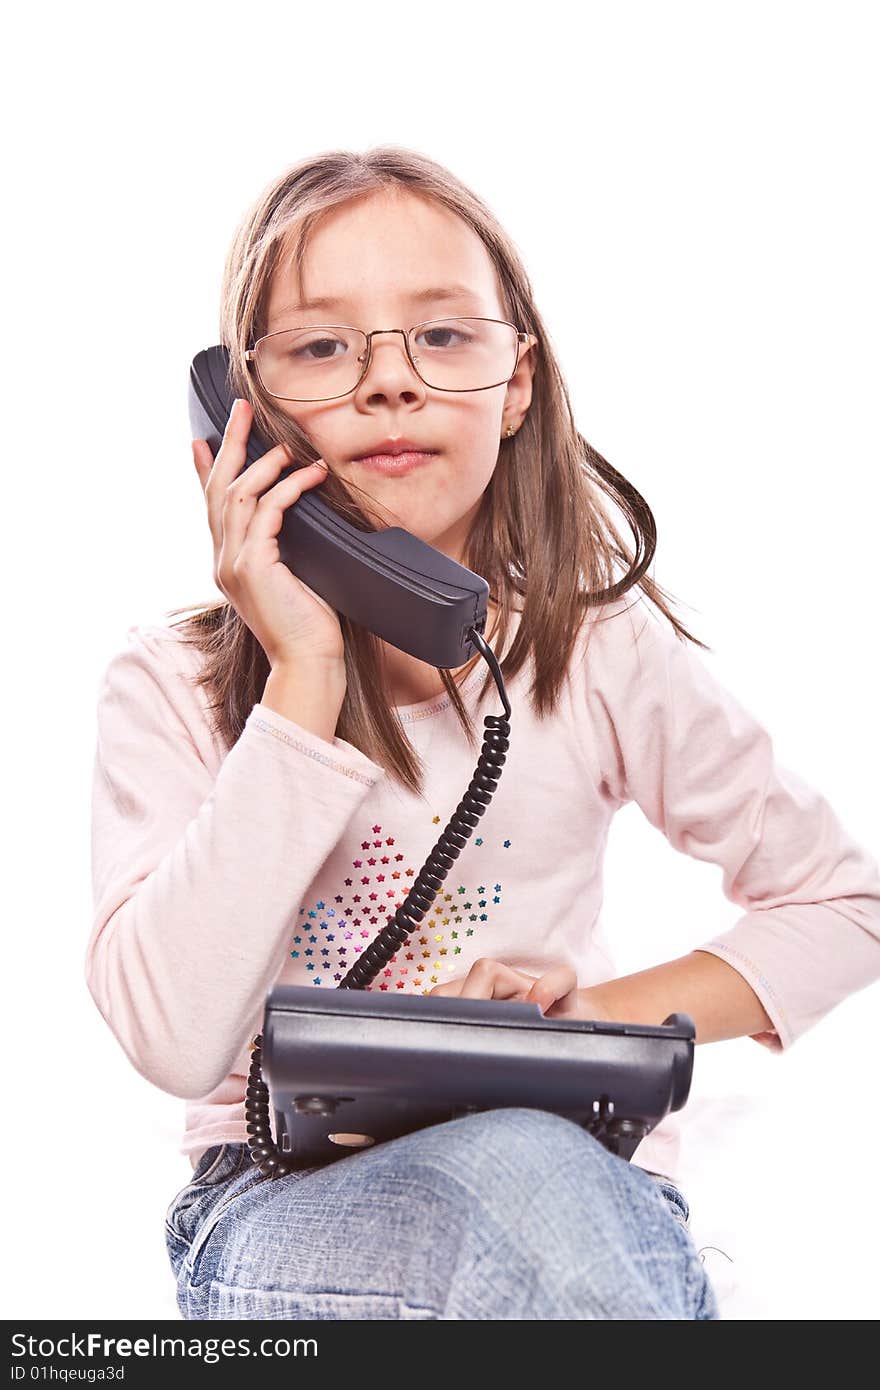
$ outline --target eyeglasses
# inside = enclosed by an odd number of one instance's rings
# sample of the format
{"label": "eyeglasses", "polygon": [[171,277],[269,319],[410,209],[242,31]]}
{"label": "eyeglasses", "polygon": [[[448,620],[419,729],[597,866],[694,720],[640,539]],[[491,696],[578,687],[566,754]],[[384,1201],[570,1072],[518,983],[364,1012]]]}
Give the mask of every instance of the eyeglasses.
{"label": "eyeglasses", "polygon": [[339,398],[356,390],[369,368],[372,356],[372,339],[379,334],[398,333],[403,337],[409,362],[420,379],[432,389],[458,392],[484,390],[507,382],[514,376],[521,344],[537,343],[537,338],[506,321],[477,317],[432,320],[404,329],[373,330],[370,334],[348,326],[326,325],[286,329],[263,336],[245,354],[246,361],[254,365],[259,381],[267,393],[280,399],[305,402]]}

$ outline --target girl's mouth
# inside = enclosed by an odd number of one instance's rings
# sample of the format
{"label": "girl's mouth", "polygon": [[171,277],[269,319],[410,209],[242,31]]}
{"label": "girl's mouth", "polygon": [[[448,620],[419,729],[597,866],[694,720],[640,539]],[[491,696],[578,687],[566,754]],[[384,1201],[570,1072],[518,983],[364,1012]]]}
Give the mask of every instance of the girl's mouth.
{"label": "girl's mouth", "polygon": [[383,454],[369,456],[355,460],[355,463],[375,472],[386,474],[390,476],[398,476],[408,473],[438,455],[438,451],[412,451],[393,455]]}

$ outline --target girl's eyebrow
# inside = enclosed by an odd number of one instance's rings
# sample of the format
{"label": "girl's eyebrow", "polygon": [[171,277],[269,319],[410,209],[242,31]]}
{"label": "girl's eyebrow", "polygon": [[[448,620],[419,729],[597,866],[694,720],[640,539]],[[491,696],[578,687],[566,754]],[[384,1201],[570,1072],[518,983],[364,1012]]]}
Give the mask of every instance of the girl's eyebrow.
{"label": "girl's eyebrow", "polygon": [[[464,297],[479,301],[480,296],[473,290],[461,285],[448,285],[443,287],[433,287],[411,292],[402,297],[410,302],[419,303],[434,300],[452,300]],[[338,297],[318,297],[305,300],[298,304],[292,303],[285,305],[275,312],[277,316],[287,313],[319,308],[328,309],[349,305],[351,301],[344,296]]]}

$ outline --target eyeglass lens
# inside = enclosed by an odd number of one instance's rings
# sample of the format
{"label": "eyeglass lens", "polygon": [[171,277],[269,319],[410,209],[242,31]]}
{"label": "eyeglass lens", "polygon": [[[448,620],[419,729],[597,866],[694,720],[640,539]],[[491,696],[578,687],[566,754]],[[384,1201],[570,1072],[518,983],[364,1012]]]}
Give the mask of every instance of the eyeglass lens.
{"label": "eyeglass lens", "polygon": [[[255,358],[260,379],[267,392],[285,399],[314,400],[333,398],[354,390],[362,374],[368,345],[366,335],[358,329],[336,326],[312,326],[275,332],[256,343]],[[454,391],[482,389],[509,380],[516,366],[517,334],[513,325],[489,319],[461,318],[426,322],[409,330],[409,342],[416,368],[427,386]]]}

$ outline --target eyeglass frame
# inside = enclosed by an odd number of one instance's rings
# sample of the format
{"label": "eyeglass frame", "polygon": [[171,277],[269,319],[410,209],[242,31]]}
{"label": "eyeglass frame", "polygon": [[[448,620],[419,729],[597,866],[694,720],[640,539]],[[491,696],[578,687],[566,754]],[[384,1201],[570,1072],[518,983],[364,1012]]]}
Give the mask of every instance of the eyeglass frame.
{"label": "eyeglass frame", "polygon": [[[496,386],[509,382],[515,373],[520,359],[520,349],[525,343],[537,345],[538,340],[535,335],[519,329],[510,321],[491,318],[487,316],[459,315],[420,322],[405,330],[399,328],[374,330],[368,333],[351,325],[327,324],[305,325],[300,328],[280,329],[261,336],[245,353],[245,361],[249,366],[253,365],[261,385],[273,399],[289,400],[298,403],[314,403],[342,398],[356,391],[366,376],[372,363],[372,338],[378,334],[398,333],[403,336],[407,358],[418,379],[431,390],[438,390],[459,394],[458,389],[437,387],[425,381],[414,360],[410,346],[409,334],[421,326],[460,320],[474,320],[505,324],[513,329],[516,337],[516,359],[510,377],[483,387],[461,388],[462,393],[492,389]],[[364,366],[356,383],[347,391],[331,397],[309,398],[293,398],[280,396],[268,390],[260,376],[256,355],[257,348],[265,340],[283,333],[311,331],[322,328],[340,328],[359,333],[367,340]]]}

